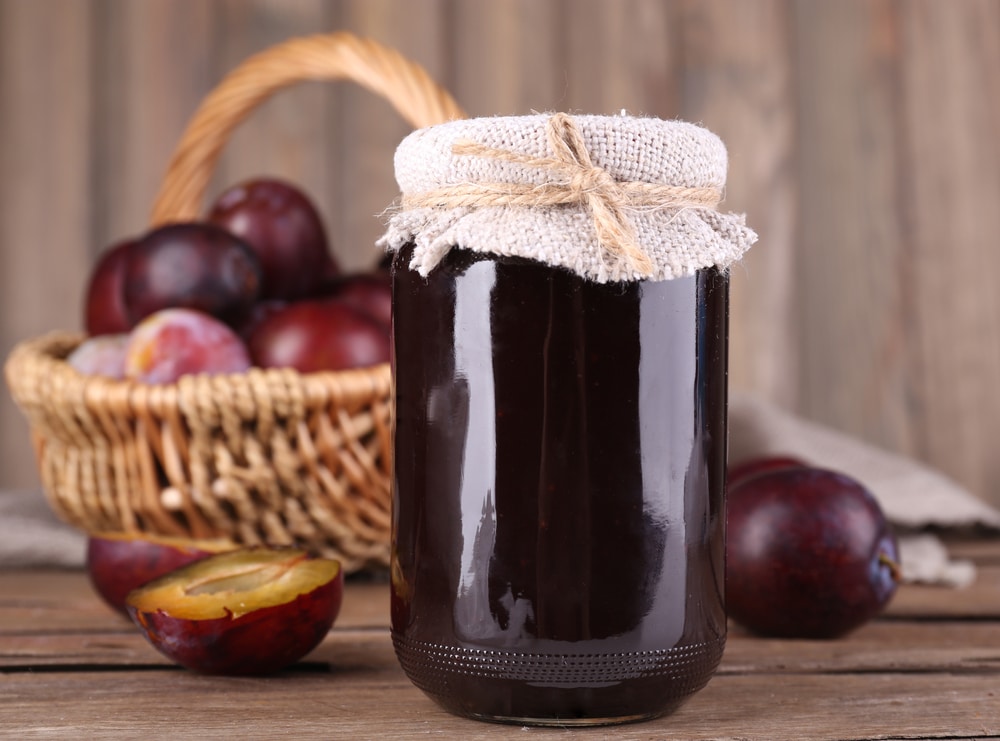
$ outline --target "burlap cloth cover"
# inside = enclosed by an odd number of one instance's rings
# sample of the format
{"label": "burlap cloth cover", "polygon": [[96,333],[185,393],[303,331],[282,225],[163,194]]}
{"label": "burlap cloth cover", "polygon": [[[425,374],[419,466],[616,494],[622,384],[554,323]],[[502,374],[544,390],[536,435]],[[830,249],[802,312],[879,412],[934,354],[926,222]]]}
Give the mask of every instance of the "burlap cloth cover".
{"label": "burlap cloth cover", "polygon": [[411,268],[426,276],[455,244],[477,252],[528,258],[567,269],[596,282],[677,278],[711,266],[725,268],[740,258],[756,239],[741,215],[719,213],[727,172],[727,152],[721,140],[704,128],[684,122],[622,116],[575,116],[543,115],[459,120],[418,130],[407,136],[396,149],[395,170],[401,193],[401,210],[392,216],[381,244],[394,251],[411,240],[416,244]]}

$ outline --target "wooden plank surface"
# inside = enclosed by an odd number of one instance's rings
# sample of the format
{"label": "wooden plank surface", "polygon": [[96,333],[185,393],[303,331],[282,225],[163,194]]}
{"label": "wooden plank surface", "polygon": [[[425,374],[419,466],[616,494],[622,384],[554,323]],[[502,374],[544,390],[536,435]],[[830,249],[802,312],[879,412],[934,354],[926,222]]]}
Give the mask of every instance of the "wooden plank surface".
{"label": "wooden plank surface", "polygon": [[[363,646],[341,670],[331,673],[311,672],[266,679],[204,677],[177,670],[151,670],[124,676],[107,671],[69,675],[56,672],[21,673],[2,677],[0,732],[11,738],[80,738],[97,739],[157,737],[168,731],[171,738],[324,739],[376,739],[451,738],[468,740],[510,738],[515,734],[534,739],[566,739],[566,729],[519,731],[515,728],[463,720],[438,709],[393,668],[359,686],[358,674],[368,676],[394,658]],[[784,739],[977,738],[1000,734],[996,689],[980,676],[865,674],[847,679],[837,675],[719,676],[672,716],[641,724],[571,733],[572,737],[633,741],[655,739]]]}
{"label": "wooden plank surface", "polygon": [[961,615],[968,619],[1000,619],[1000,565],[980,563],[977,569],[976,585],[975,589],[943,590],[939,587],[922,585],[912,585],[898,593],[890,606],[889,616],[904,618],[925,618],[946,619],[952,616]]}
{"label": "wooden plank surface", "polygon": [[[733,628],[718,675],[784,674],[919,673],[979,674],[991,677],[1000,676],[1000,625],[995,622],[914,621],[904,623],[888,620],[869,625],[846,641],[787,641],[755,637]],[[0,672],[27,672],[54,666],[66,671],[111,670],[125,671],[144,667],[171,667],[171,663],[151,648],[130,622],[123,618],[105,626],[82,625],[41,630],[12,627],[0,628]],[[289,674],[311,671],[334,671],[345,662],[344,646],[372,646],[388,643],[387,626],[351,626],[346,613],[323,643]]]}
{"label": "wooden plank surface", "polygon": [[[993,0],[842,0],[620,0],[512,0],[460,3],[443,0],[212,0],[188,4],[168,0],[0,0],[0,161],[0,356],[17,341],[51,329],[78,327],[86,270],[102,248],[141,229],[172,149],[196,103],[238,60],[290,36],[345,28],[384,41],[424,65],[475,115],[520,114],[533,110],[629,111],[697,120],[722,134],[731,152],[727,206],[746,210],[762,241],[736,273],[733,298],[732,385],[758,392],[796,412],[938,466],[982,497],[1000,503],[1000,468],[991,443],[1000,435],[1000,395],[991,392],[1000,371],[1000,302],[997,291],[1000,178],[1000,6]],[[212,188],[263,170],[303,182],[319,199],[339,256],[351,268],[369,264],[380,227],[377,215],[395,196],[390,157],[405,127],[382,102],[361,91],[305,87],[268,104],[234,136]],[[38,487],[25,425],[4,393],[0,397],[0,489]]]}
{"label": "wooden plank surface", "polygon": [[[509,738],[513,733],[539,739],[566,738],[566,729],[521,729],[462,720],[440,710],[409,683],[395,659],[387,631],[388,585],[355,579],[348,583],[342,615],[323,643],[297,666],[271,678],[203,677],[174,666],[155,652],[129,623],[99,602],[81,571],[0,572],[0,738],[111,738],[157,737],[169,729],[171,738],[409,739],[416,737],[475,739]],[[582,737],[624,739],[901,739],[986,738],[1000,732],[1000,541],[986,540],[953,546],[952,552],[976,561],[980,573],[973,586],[959,590],[905,585],[885,616],[836,641],[764,640],[733,626],[722,666],[709,685],[672,716],[641,724],[576,732]]]}
{"label": "wooden plank surface", "polygon": [[[0,637],[19,626],[22,631],[27,625],[34,633],[116,630],[129,624],[126,619],[106,607],[94,593],[84,573],[73,570],[44,572],[44,580],[40,581],[37,571],[14,571],[0,571]],[[879,622],[866,627],[868,632],[884,625],[887,634],[878,636],[877,643],[890,640],[897,622],[917,620],[953,622],[966,621],[1000,621],[1000,540],[986,539],[977,545],[955,552],[965,558],[972,558],[977,566],[975,582],[970,587],[960,588],[907,584],[898,591]],[[363,575],[349,579],[347,595],[337,627],[356,629],[388,626],[389,599],[386,584],[368,582]]]}

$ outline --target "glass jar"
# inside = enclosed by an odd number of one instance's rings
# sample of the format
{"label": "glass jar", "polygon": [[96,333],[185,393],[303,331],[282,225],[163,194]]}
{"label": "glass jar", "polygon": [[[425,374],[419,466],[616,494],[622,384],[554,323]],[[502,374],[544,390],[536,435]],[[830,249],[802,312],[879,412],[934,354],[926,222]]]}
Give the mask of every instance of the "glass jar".
{"label": "glass jar", "polygon": [[725,642],[724,579],[728,273],[712,266],[672,280],[599,283],[533,260],[452,249],[426,277],[411,269],[413,243],[398,250],[393,263],[395,422],[391,622],[394,645],[403,669],[415,684],[447,710],[468,717],[521,724],[588,725],[634,721],[668,713],[707,683],[720,662]]}
{"label": "glass jar", "polygon": [[724,595],[728,269],[756,239],[741,215],[718,212],[727,170],[726,148],[713,133],[689,123],[632,117],[572,116],[560,113],[457,121],[412,132],[397,148],[395,166],[403,198],[382,241],[393,255],[393,360],[395,400],[391,626],[396,654],[409,678],[444,708],[467,717],[520,724],[593,725],[642,720],[671,711],[707,683],[721,660],[726,637]]}

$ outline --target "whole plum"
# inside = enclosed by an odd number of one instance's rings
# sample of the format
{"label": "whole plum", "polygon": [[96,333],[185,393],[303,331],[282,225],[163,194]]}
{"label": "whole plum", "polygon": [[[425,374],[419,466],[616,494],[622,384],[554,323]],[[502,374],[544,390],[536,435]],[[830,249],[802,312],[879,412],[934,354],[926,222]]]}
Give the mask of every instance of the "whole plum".
{"label": "whole plum", "polygon": [[261,280],[261,268],[254,251],[242,241],[217,225],[197,222],[172,224],[154,229],[145,235],[129,250],[125,266],[123,291],[126,313],[133,326],[154,312],[167,308],[185,308],[198,310],[228,322],[236,321],[248,311],[258,297]]}
{"label": "whole plum", "polygon": [[729,490],[727,499],[728,519],[726,596],[728,615],[757,634],[789,638],[835,638],[854,630],[880,613],[896,591],[900,575],[898,546],[887,520],[873,495],[855,479],[837,472],[809,467],[776,469],[743,479]]}
{"label": "whole plum", "polygon": [[96,375],[116,379],[124,379],[125,371],[125,358],[129,337],[128,333],[118,333],[94,336],[87,339],[77,346],[66,358],[66,362],[80,372],[86,375]]}
{"label": "whole plum", "polygon": [[221,194],[210,211],[208,220],[223,227],[246,242],[258,256],[262,269],[261,298],[292,300],[312,295],[325,277],[340,272],[330,252],[323,224],[316,208],[305,194],[292,184],[273,178],[259,178],[238,184]]}
{"label": "whole plum", "polygon": [[792,456],[780,455],[754,457],[729,466],[727,473],[727,487],[731,488],[747,478],[771,471],[789,468],[802,467],[808,465],[803,461]]}
{"label": "whole plum", "polygon": [[266,319],[284,309],[289,302],[278,299],[266,299],[258,301],[237,321],[232,325],[241,338],[247,341],[259,325]]}
{"label": "whole plum", "polygon": [[304,373],[362,367],[389,362],[389,335],[385,327],[349,305],[334,299],[313,299],[293,303],[263,320],[252,333],[248,342],[251,357],[255,365],[263,367],[289,367]]}
{"label": "whole plum", "polygon": [[124,301],[125,267],[129,252],[136,240],[125,240],[110,247],[104,251],[94,266],[90,274],[85,294],[84,315],[84,324],[86,332],[92,336],[126,332],[131,327]]}
{"label": "whole plum", "polygon": [[244,372],[252,365],[245,343],[229,326],[205,313],[188,309],[164,309],[145,318],[130,332],[125,357],[125,377],[153,384],[171,383],[188,374],[219,374]]}
{"label": "whole plum", "polygon": [[388,330],[391,324],[392,301],[391,290],[391,279],[387,273],[359,273],[338,278],[327,287],[326,295],[349,305],[375,320]]}

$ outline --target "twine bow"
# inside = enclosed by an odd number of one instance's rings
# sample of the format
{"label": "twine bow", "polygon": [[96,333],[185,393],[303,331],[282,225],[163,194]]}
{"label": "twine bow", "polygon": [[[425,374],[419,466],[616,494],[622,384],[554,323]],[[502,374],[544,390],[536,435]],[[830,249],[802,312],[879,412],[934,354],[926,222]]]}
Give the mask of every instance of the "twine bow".
{"label": "twine bow", "polygon": [[673,186],[641,182],[618,182],[604,169],[594,164],[581,133],[571,117],[558,112],[547,119],[546,132],[553,157],[535,157],[466,140],[456,142],[451,149],[454,155],[483,157],[549,171],[553,179],[543,184],[509,182],[479,183],[471,182],[404,196],[401,204],[404,209],[424,207],[451,208],[495,206],[532,207],[567,205],[585,205],[592,218],[597,239],[605,252],[626,261],[636,274],[648,277],[653,271],[652,263],[636,236],[629,212],[644,209],[715,208],[722,197],[717,188]]}

